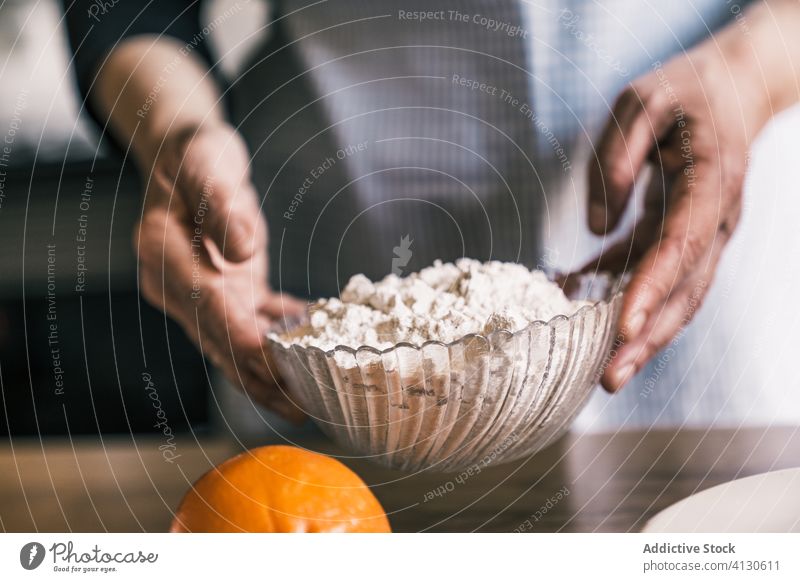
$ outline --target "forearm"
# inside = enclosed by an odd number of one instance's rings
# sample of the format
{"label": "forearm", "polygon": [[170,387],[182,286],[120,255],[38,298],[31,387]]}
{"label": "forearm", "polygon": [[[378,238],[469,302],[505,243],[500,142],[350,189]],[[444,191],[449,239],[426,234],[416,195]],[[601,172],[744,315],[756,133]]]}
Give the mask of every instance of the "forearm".
{"label": "forearm", "polygon": [[124,145],[130,144],[138,164],[144,169],[150,168],[163,141],[166,137],[207,124],[221,122],[224,116],[219,100],[219,91],[204,62],[187,50],[184,44],[167,37],[139,36],[125,41],[109,54],[98,74],[90,98],[101,116],[108,120],[110,130],[117,140]]}
{"label": "forearm", "polygon": [[800,100],[800,0],[763,0],[741,14],[723,31],[706,43],[725,55],[726,65],[734,76],[739,68],[746,73],[738,77],[744,81],[736,87],[738,99],[742,102],[742,106],[750,108],[754,113],[748,137],[751,141],[757,132],[771,117]]}

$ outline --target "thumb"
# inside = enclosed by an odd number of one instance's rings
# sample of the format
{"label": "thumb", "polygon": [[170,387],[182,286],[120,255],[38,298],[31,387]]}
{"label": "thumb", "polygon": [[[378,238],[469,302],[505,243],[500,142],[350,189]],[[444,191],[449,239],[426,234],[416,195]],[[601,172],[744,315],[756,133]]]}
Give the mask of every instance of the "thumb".
{"label": "thumb", "polygon": [[204,182],[200,192],[187,192],[187,198],[195,202],[189,210],[193,213],[191,226],[193,237],[208,237],[227,261],[241,262],[250,258],[266,245],[266,225],[257,204],[254,190],[250,185],[237,186],[208,177]]}
{"label": "thumb", "polygon": [[666,105],[662,93],[653,87],[655,80],[650,76],[632,85],[619,98],[599,142],[596,154],[589,167],[589,227],[596,234],[604,234],[614,230],[628,203],[634,185],[648,155],[670,124],[670,117],[665,110]]}
{"label": "thumb", "polygon": [[257,249],[262,250],[266,243],[266,231],[264,221],[261,215],[256,192],[250,180],[249,163],[246,147],[235,131],[230,128],[215,128],[176,137],[176,146],[169,148],[164,158],[165,170],[174,178],[176,188],[188,211],[188,220],[193,242],[202,238],[211,240],[225,259],[235,262],[241,262],[251,257]]}

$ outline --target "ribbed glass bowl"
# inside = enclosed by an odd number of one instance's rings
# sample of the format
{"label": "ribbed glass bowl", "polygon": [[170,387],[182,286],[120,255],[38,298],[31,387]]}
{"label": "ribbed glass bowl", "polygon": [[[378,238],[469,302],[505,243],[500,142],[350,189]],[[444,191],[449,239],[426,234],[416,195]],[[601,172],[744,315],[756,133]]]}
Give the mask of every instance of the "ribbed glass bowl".
{"label": "ribbed glass bowl", "polygon": [[[340,345],[330,351],[294,344],[287,347],[272,339],[268,339],[274,359],[291,395],[320,428],[345,449],[390,467],[407,471],[421,470],[459,471],[473,465],[498,464],[531,455],[564,434],[597,383],[612,342],[621,303],[620,280],[608,276],[595,274],[577,280],[570,298],[593,301],[570,316],[557,316],[548,321],[536,321],[513,333],[501,329],[487,335],[469,334],[449,344],[431,341],[419,346],[403,342],[383,351],[365,345],[356,349]],[[299,323],[284,322],[283,331]]]}

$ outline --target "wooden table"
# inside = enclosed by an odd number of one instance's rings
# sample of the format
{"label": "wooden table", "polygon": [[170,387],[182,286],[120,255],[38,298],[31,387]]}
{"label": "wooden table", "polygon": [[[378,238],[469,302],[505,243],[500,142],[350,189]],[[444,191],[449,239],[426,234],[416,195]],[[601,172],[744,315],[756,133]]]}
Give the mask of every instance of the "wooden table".
{"label": "wooden table", "polygon": [[[369,483],[385,508],[395,531],[638,531],[654,513],[689,494],[738,477],[800,465],[800,427],[773,427],[736,430],[695,430],[636,432],[568,437],[531,459],[475,471],[470,475],[426,473],[407,475],[378,467],[366,461],[345,461]],[[158,448],[160,441],[150,438],[92,440],[16,440],[0,449],[0,530],[13,531],[166,531],[172,512],[189,484],[212,466],[238,451],[232,443],[219,439],[180,439],[175,452],[181,456],[167,463]],[[318,451],[337,452],[330,444],[318,440],[301,443]]]}

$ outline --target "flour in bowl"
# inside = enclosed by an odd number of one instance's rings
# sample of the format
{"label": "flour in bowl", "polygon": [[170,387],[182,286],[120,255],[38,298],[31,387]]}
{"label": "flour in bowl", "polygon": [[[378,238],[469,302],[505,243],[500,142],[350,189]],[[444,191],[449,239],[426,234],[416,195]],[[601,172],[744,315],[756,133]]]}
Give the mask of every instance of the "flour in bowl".
{"label": "flour in bowl", "polygon": [[379,282],[372,282],[363,275],[354,275],[341,293],[341,298],[321,299],[311,306],[307,324],[273,338],[287,346],[294,343],[328,350],[340,345],[352,347],[369,346],[384,350],[399,342],[407,342],[419,345],[431,340],[449,343],[471,333],[487,334],[500,329],[516,332],[536,320],[548,320],[557,315],[571,315],[588,302],[569,300],[558,285],[548,280],[544,272],[528,270],[524,265],[494,261],[484,263],[463,257],[454,263],[436,262],[431,266],[404,278],[389,275]]}

